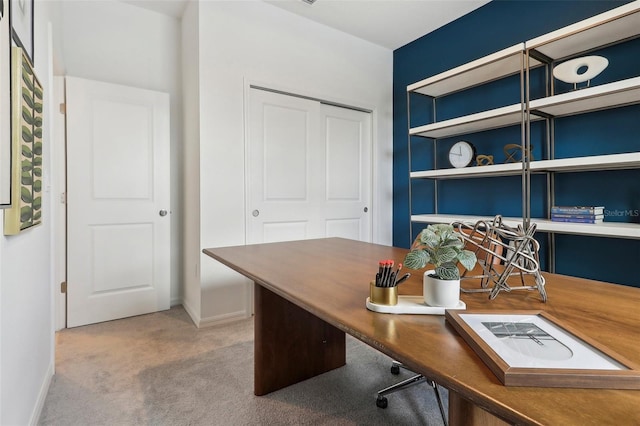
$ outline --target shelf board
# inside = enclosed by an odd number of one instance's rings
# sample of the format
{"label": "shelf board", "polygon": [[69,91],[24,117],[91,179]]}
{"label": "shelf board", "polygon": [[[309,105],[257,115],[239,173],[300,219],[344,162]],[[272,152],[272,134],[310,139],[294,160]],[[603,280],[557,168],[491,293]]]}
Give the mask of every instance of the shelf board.
{"label": "shelf board", "polygon": [[522,106],[519,102],[518,104],[511,105],[443,121],[433,123],[410,129],[410,135],[413,135],[432,138],[439,138],[450,137],[463,134],[472,133],[514,125],[522,123]]}
{"label": "shelf board", "polygon": [[482,166],[472,166],[464,168],[456,168],[432,170],[420,171],[411,172],[410,178],[430,178],[447,179],[477,177],[485,177],[508,176],[517,175],[522,173],[522,163],[509,163],[505,164],[501,164]]}
{"label": "shelf board", "polygon": [[[534,100],[530,102],[531,116],[532,122],[543,118],[536,115],[535,110],[553,116],[565,116],[633,104],[640,103],[640,77],[632,78]],[[505,127],[522,123],[521,104],[515,104],[490,110],[425,125],[409,129],[411,135],[433,138],[441,138]]]}
{"label": "shelf board", "polygon": [[543,172],[547,171],[564,172],[599,170],[627,169],[640,168],[640,152],[632,152],[634,153],[613,154],[570,158],[562,159],[534,161],[530,163],[531,172]]}
{"label": "shelf board", "polygon": [[[640,152],[579,157],[562,159],[533,161],[529,164],[532,172],[537,173],[550,171],[559,172],[569,172],[599,170],[629,169],[640,168]],[[418,171],[411,172],[410,177],[414,179],[446,179],[482,177],[515,176],[522,173],[522,163],[508,163],[483,166],[472,166],[464,168],[454,168]]]}
{"label": "shelf board", "polygon": [[[598,224],[588,224],[578,223],[556,222],[547,219],[531,218],[531,223],[536,223],[536,232],[549,232],[563,234],[570,234],[591,236],[621,238],[632,239],[640,239],[640,224],[613,222],[605,222]],[[411,215],[411,221],[415,223],[441,223],[448,224],[457,221],[473,224],[481,220],[490,221],[494,218],[489,216],[454,215],[447,214],[424,214],[420,215]],[[507,217],[503,217],[503,223],[512,227],[516,227],[524,222],[521,218]]]}
{"label": "shelf board", "polygon": [[534,49],[552,59],[559,59],[586,51],[596,47],[620,41],[640,34],[640,1],[635,1],[557,30],[527,41],[525,45],[527,49]]}
{"label": "shelf board", "polygon": [[[411,215],[411,221],[417,223],[440,223],[449,224],[458,221],[468,223],[475,223],[481,220],[487,221],[491,221],[495,218],[492,216],[483,216],[463,215],[441,214],[423,214],[419,215]],[[502,220],[507,226],[516,227],[523,224],[522,218],[507,217],[503,217]]]}
{"label": "shelf board", "polygon": [[[524,50],[524,43],[518,44],[433,76],[407,86],[407,92],[414,92],[434,97],[438,97],[512,75],[518,73],[523,69],[522,54]],[[532,66],[539,63],[535,62]]]}
{"label": "shelf board", "polygon": [[530,102],[530,108],[532,112],[539,111],[554,116],[565,116],[638,103],[640,103],[640,77],[632,78],[583,89],[539,99],[534,100]]}
{"label": "shelf board", "polygon": [[573,234],[591,236],[608,237],[632,239],[640,239],[640,224],[615,222],[605,222],[597,224],[570,223],[564,222],[556,222],[546,219],[531,218],[531,222],[537,224],[537,231],[558,233],[565,234]]}

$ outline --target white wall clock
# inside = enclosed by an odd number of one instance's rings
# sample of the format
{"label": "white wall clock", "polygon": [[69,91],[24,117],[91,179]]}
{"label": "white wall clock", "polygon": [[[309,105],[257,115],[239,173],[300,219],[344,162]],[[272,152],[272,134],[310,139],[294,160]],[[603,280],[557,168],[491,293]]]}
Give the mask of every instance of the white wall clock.
{"label": "white wall clock", "polygon": [[449,161],[452,166],[456,168],[461,168],[469,166],[473,161],[476,155],[476,151],[475,147],[471,143],[464,141],[459,141],[453,145],[449,151]]}

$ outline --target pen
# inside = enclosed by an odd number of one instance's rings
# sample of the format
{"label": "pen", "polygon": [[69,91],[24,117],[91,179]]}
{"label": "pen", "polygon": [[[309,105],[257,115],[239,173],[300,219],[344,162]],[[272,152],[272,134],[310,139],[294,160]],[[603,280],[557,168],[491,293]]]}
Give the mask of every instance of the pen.
{"label": "pen", "polygon": [[381,287],[386,287],[386,283],[387,265],[387,260],[383,260],[382,263],[381,285]]}
{"label": "pen", "polygon": [[394,268],[395,262],[391,258],[386,260],[380,260],[378,263],[378,271],[376,274],[376,278],[375,283],[376,287],[394,287],[408,278],[411,274],[405,274],[399,281],[397,278],[404,264],[399,263],[396,270],[394,272]]}
{"label": "pen", "polygon": [[395,286],[398,284],[397,279],[397,277],[401,270],[404,264],[400,263],[399,262],[397,270],[393,273],[392,285]]}
{"label": "pen", "polygon": [[387,287],[386,283],[388,267],[388,260],[380,260],[379,263],[379,269],[377,274],[376,275],[376,287]]}
{"label": "pen", "polygon": [[383,261],[379,261],[379,269],[377,274],[376,275],[376,287],[382,287],[382,277],[383,273],[384,263]]}
{"label": "pen", "polygon": [[407,273],[403,276],[398,280],[397,280],[395,284],[396,286],[400,284],[410,277],[410,273]]}
{"label": "pen", "polygon": [[393,272],[394,261],[392,260],[387,260],[387,270],[385,286],[389,287],[393,286]]}

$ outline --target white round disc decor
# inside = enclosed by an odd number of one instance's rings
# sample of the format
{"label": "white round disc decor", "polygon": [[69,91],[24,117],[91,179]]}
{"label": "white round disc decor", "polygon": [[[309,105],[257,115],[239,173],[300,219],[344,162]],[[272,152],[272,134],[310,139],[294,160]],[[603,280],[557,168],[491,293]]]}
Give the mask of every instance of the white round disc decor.
{"label": "white round disc decor", "polygon": [[553,73],[554,77],[564,82],[573,84],[585,82],[594,78],[607,68],[609,62],[605,57],[592,55],[578,58],[564,62],[553,69]]}

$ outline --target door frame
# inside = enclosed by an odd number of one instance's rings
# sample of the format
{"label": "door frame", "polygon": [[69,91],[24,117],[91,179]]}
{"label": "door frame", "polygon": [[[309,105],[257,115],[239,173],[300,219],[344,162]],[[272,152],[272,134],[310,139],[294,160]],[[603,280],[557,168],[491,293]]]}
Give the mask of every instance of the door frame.
{"label": "door frame", "polygon": [[[375,107],[357,102],[314,93],[305,89],[288,87],[271,82],[266,82],[244,77],[243,82],[243,118],[244,160],[244,244],[246,245],[248,240],[247,231],[248,227],[247,222],[250,218],[248,208],[249,181],[248,177],[249,167],[249,124],[248,120],[249,114],[251,89],[262,90],[284,95],[307,99],[334,106],[364,112],[371,114],[371,128],[370,171],[370,210],[371,216],[370,225],[371,239],[373,243],[377,242],[375,231],[379,217],[377,200],[375,196],[380,188],[376,178],[379,174],[377,163],[378,135],[376,131],[378,127],[378,113]],[[246,302],[253,314],[254,298],[254,283],[250,282],[245,292],[247,296]]]}
{"label": "door frame", "polygon": [[54,328],[56,332],[66,327],[66,294],[61,291],[62,282],[66,283],[66,260],[67,256],[66,231],[66,120],[66,83],[65,76],[53,76],[53,110],[52,119],[53,127],[51,153],[54,172],[52,176],[53,183],[52,187],[58,190],[51,194],[52,198],[53,223],[52,258],[52,271],[54,287]]}
{"label": "door frame", "polygon": [[[52,104],[53,108],[52,123],[53,128],[51,149],[52,163],[55,171],[52,175],[52,213],[52,237],[51,246],[52,250],[51,261],[51,268],[53,288],[53,323],[55,332],[67,327],[67,295],[66,291],[67,273],[67,151],[66,139],[67,135],[66,106],[66,75],[53,76]],[[65,292],[61,292],[64,284]],[[171,202],[167,205],[171,207]],[[170,306],[172,301],[170,297]]]}

